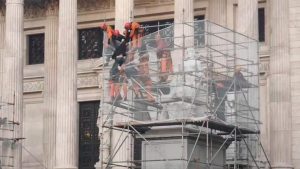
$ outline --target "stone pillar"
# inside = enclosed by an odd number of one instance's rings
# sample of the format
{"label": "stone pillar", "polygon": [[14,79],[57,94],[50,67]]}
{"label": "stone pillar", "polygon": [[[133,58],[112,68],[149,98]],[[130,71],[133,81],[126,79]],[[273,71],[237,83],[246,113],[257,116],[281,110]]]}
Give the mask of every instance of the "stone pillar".
{"label": "stone pillar", "polygon": [[[5,41],[3,40],[1,41],[0,42],[0,103],[3,104],[2,96],[3,98],[2,91],[2,86],[4,85],[3,80],[3,70],[4,72],[3,65],[4,49],[5,44],[4,43]],[[3,13],[0,8],[0,39],[5,39],[5,18],[4,13]],[[2,143],[0,143],[0,154],[4,154],[2,152]],[[2,111],[0,111],[0,117],[4,118]],[[2,138],[3,134],[2,131],[0,131],[0,135]],[[0,157],[0,160],[3,161],[3,159],[4,158]]]}
{"label": "stone pillar", "polygon": [[[4,14],[1,10],[0,8],[0,39],[5,39],[5,18]],[[1,41],[0,42],[0,82],[2,82],[3,66],[3,56],[5,44],[4,42],[6,41],[3,40]],[[4,84],[0,84],[0,102],[2,102],[2,85]]]}
{"label": "stone pillar", "polygon": [[256,0],[238,0],[238,4],[237,21],[237,26],[236,31],[247,36],[257,40],[258,38],[258,1]]}
{"label": "stone pillar", "polygon": [[[1,39],[5,39],[5,17],[0,8],[0,37]],[[1,42],[0,40],[0,49],[4,49],[5,44],[3,43],[6,42],[2,40]]]}
{"label": "stone pillar", "polygon": [[207,23],[206,27],[207,31],[211,33],[211,34],[206,35],[207,42],[208,44],[208,48],[214,50],[210,50],[208,55],[210,55],[214,61],[219,63],[221,64],[214,64],[214,68],[220,72],[227,72],[226,67],[222,66],[227,64],[227,59],[225,55],[221,56],[223,57],[217,56],[220,55],[216,52],[213,51],[215,50],[219,51],[223,51],[223,53],[228,54],[229,54],[227,50],[227,45],[233,45],[228,41],[224,41],[223,38],[228,39],[230,39],[230,34],[226,33],[223,33],[229,31],[223,27],[227,27],[227,4],[228,6],[227,0],[209,0],[208,11],[208,21],[213,23]]}
{"label": "stone pillar", "polygon": [[115,0],[115,29],[120,30],[120,31],[124,29],[124,25],[126,22],[130,22],[132,21],[134,17],[133,10],[134,4],[134,0]]}
{"label": "stone pillar", "polygon": [[208,20],[214,23],[218,24],[222,26],[226,26],[227,24],[227,0],[209,0],[208,13]]}
{"label": "stone pillar", "polygon": [[[5,83],[3,87],[3,102],[12,104],[3,110],[7,118],[8,116],[8,120],[13,120],[21,125],[14,125],[14,129],[12,133],[10,132],[5,132],[5,137],[12,138],[22,138],[22,130],[23,108],[23,66],[24,62],[23,57],[24,55],[23,50],[24,22],[23,24],[24,16],[24,0],[6,0],[6,21],[5,32],[6,30],[5,39],[5,56],[3,62],[4,66],[3,81]],[[6,160],[7,164],[11,164],[17,169],[21,168],[22,158],[22,146],[21,141],[8,141],[4,143],[3,156],[13,156],[13,160]],[[13,126],[9,126],[10,128]]]}
{"label": "stone pillar", "polygon": [[49,169],[53,169],[55,165],[55,153],[56,131],[56,119],[57,103],[56,105],[57,99],[57,53],[58,31],[58,0],[55,0],[48,4],[47,5],[46,17],[45,36],[45,61],[44,96],[44,105],[45,109],[44,114],[43,142],[44,152],[44,161],[45,167]]}
{"label": "stone pillar", "polygon": [[56,168],[61,169],[76,169],[78,166],[78,115],[77,92],[77,61],[78,45],[77,18],[77,0],[64,0],[59,2],[59,14],[58,45],[57,68],[57,107],[56,130]]}
{"label": "stone pillar", "polygon": [[270,45],[271,52],[270,59],[270,72],[269,79],[271,84],[269,89],[270,109],[270,149],[272,168],[292,168],[292,146],[291,131],[292,127],[291,112],[291,91],[290,84],[291,86],[290,75],[290,58],[289,47],[290,49],[289,40],[289,1],[275,0],[270,0],[270,19],[272,31],[271,30]]}
{"label": "stone pillar", "polygon": [[[194,16],[194,1],[192,0],[175,0],[174,3],[174,24],[175,22],[174,29],[174,38],[175,48],[180,48],[180,49],[192,47],[194,42],[194,30],[193,26]],[[173,58],[174,70],[174,71],[178,71],[183,70],[183,60],[185,56],[182,55],[184,51],[177,49],[179,50],[175,50],[175,54]]]}

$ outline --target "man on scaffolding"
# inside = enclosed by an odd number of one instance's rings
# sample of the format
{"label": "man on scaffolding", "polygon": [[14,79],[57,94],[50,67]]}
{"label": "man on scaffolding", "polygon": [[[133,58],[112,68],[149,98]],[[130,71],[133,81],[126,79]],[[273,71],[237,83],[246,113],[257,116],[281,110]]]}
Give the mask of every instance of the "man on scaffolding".
{"label": "man on scaffolding", "polygon": [[140,52],[142,45],[142,39],[141,39],[144,33],[144,29],[142,28],[141,27],[139,23],[135,22],[128,22],[124,24],[125,32],[125,37],[130,39],[131,41],[131,48],[135,50],[136,49],[138,49]]}
{"label": "man on scaffolding", "polygon": [[[112,67],[110,72],[111,80],[110,87],[111,85],[110,91],[111,89],[111,95],[110,95],[112,99],[120,100],[124,99],[125,102],[127,99],[127,79],[125,73],[122,69],[122,67],[125,61],[127,56],[128,46],[128,38],[124,38],[126,39],[121,39],[123,40],[119,46],[117,46],[112,56],[112,59],[116,60],[115,61]],[[120,94],[120,89],[123,88],[123,93],[124,95],[122,99],[122,96]]]}

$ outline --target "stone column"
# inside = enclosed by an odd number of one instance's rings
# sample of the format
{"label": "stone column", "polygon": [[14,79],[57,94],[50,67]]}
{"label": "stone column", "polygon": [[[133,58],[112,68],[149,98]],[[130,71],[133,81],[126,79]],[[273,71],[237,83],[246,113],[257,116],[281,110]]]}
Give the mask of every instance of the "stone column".
{"label": "stone column", "polygon": [[215,64],[214,63],[214,68],[218,70],[220,72],[225,72],[226,68],[222,65],[226,65],[227,63],[226,56],[224,55],[221,57],[217,55],[220,55],[216,52],[213,51],[215,50],[219,51],[223,51],[223,53],[228,54],[227,48],[226,44],[231,45],[229,41],[225,41],[221,38],[229,39],[230,34],[226,33],[223,33],[229,31],[223,27],[227,27],[227,4],[228,6],[227,0],[209,0],[208,11],[208,21],[213,23],[207,23],[206,27],[207,31],[211,33],[211,34],[206,35],[207,39],[208,47],[208,49],[213,49],[213,50],[209,50],[209,54],[208,55],[212,56],[212,59],[216,62],[220,63],[221,65]]}
{"label": "stone column", "polygon": [[222,26],[226,26],[227,24],[227,0],[209,0],[208,13],[208,20],[214,23],[218,24]]}
{"label": "stone column", "polygon": [[[13,120],[21,125],[14,125],[14,129],[12,133],[6,131],[5,137],[12,138],[22,138],[22,130],[23,108],[23,66],[24,62],[23,57],[24,55],[23,50],[24,22],[23,24],[24,16],[24,0],[6,0],[6,21],[5,32],[6,30],[5,39],[5,56],[3,61],[4,65],[3,82],[5,82],[3,89],[3,102],[7,103],[11,103],[11,106],[7,106],[4,111],[6,117],[8,117],[8,120]],[[3,156],[13,156],[13,162],[9,159],[7,164],[12,164],[16,169],[21,168],[22,158],[22,146],[21,141],[8,141],[3,143],[5,144],[3,152]]]}
{"label": "stone column", "polygon": [[115,29],[122,31],[124,28],[124,24],[133,20],[134,16],[133,11],[134,4],[134,0],[115,0]]}
{"label": "stone column", "polygon": [[292,168],[292,146],[291,131],[292,127],[291,112],[291,90],[290,71],[289,34],[289,1],[275,0],[270,0],[270,12],[271,28],[272,28],[270,40],[270,47],[271,51],[270,60],[270,73],[269,77],[270,81],[269,95],[270,103],[270,141],[271,139],[270,148],[271,160],[272,164],[272,168]]}
{"label": "stone column", "polygon": [[237,26],[236,30],[240,33],[257,40],[258,38],[258,1],[256,0],[238,0],[237,19]]}
{"label": "stone column", "polygon": [[[3,12],[1,8],[0,10],[0,39],[5,39],[5,17]],[[2,82],[3,66],[3,56],[5,44],[4,42],[6,41],[3,40],[1,41],[0,42],[0,82]],[[0,102],[2,102],[2,85],[4,85],[0,83]]]}
{"label": "stone column", "polygon": [[60,0],[59,3],[59,14],[58,45],[57,68],[57,102],[56,135],[56,168],[61,169],[76,169],[78,166],[78,115],[77,92],[77,59],[78,47],[77,16],[77,0]]}
{"label": "stone column", "polygon": [[[0,37],[1,39],[5,39],[5,17],[0,8]],[[4,42],[6,42],[2,40],[1,42],[0,40],[0,49],[3,49],[5,45]]]}
{"label": "stone column", "polygon": [[45,166],[49,169],[53,169],[55,165],[55,153],[56,131],[56,121],[57,103],[56,105],[57,99],[57,54],[58,32],[58,0],[54,0],[47,4],[46,18],[45,35],[45,61],[44,96],[44,105],[45,109],[44,114],[43,142],[44,152],[44,162]]}
{"label": "stone column", "polygon": [[178,71],[183,70],[183,60],[185,56],[182,55],[184,51],[179,49],[181,49],[190,47],[194,46],[193,45],[194,36],[193,38],[194,32],[193,24],[194,18],[194,1],[192,0],[175,0],[174,3],[174,24],[175,22],[174,29],[174,37],[175,37],[174,41],[175,47],[179,50],[175,50],[175,55],[173,55],[173,57],[174,71]]}
{"label": "stone column", "polygon": [[[3,40],[1,41],[0,42],[0,103],[3,104],[2,96],[3,98],[2,91],[2,86],[4,85],[3,80],[3,70],[4,72],[3,65],[4,49],[5,44],[4,43],[5,41]],[[0,39],[5,39],[5,17],[3,12],[1,8],[0,10]],[[2,143],[0,143],[0,154],[4,154],[2,152]],[[0,111],[0,117],[4,118],[2,111]],[[3,134],[2,131],[0,131],[0,135],[2,138]],[[3,159],[4,158],[0,157],[0,160],[3,161]]]}

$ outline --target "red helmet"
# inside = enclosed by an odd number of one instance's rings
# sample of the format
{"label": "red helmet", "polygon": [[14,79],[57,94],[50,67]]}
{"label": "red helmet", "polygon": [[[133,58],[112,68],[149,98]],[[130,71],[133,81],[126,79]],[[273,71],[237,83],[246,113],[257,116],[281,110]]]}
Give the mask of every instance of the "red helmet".
{"label": "red helmet", "polygon": [[114,32],[114,36],[119,36],[120,34],[119,30],[114,30],[113,34]]}
{"label": "red helmet", "polygon": [[102,23],[100,26],[101,29],[106,30],[107,28],[107,27],[106,23]]}
{"label": "red helmet", "polygon": [[129,22],[125,23],[125,24],[124,28],[127,29],[131,29],[131,24],[132,23]]}

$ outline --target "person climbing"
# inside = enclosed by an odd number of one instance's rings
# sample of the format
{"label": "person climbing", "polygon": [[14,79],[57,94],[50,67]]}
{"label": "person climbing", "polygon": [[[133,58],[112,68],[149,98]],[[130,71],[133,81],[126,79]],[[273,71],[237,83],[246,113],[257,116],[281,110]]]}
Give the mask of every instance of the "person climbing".
{"label": "person climbing", "polygon": [[138,78],[139,78],[138,66],[136,62],[135,61],[134,56],[135,52],[133,51],[129,51],[124,65],[121,67],[123,68],[127,79],[132,81],[132,87],[135,95],[135,99],[143,98],[142,97],[142,95],[140,91],[140,87],[138,83],[139,82]]}
{"label": "person climbing", "polygon": [[124,98],[124,100],[127,100],[127,82],[126,84],[127,79],[124,76],[124,72],[122,75],[121,68],[124,63],[126,58],[127,46],[127,41],[125,40],[123,40],[119,46],[117,46],[114,52],[111,57],[111,58],[115,60],[112,67],[110,71],[110,96],[112,101],[116,99],[118,101],[123,99],[121,95],[120,96],[120,91],[121,85],[123,86]]}
{"label": "person climbing", "polygon": [[131,42],[131,45],[133,49],[137,48],[141,48],[142,46],[142,42],[141,37],[142,37],[144,33],[144,29],[142,28],[141,27],[139,23],[135,22],[127,22],[124,27],[125,29],[125,36],[129,38],[130,38]]}
{"label": "person climbing", "polygon": [[166,43],[161,37],[159,33],[156,36],[157,54],[157,58],[159,59],[160,73],[159,78],[161,83],[162,82],[166,82],[168,79],[169,73],[173,73],[173,68],[171,54],[169,50],[166,48],[168,47]]}
{"label": "person climbing", "polygon": [[109,45],[110,44],[115,45],[111,43],[113,43],[113,37],[115,33],[114,32],[113,28],[109,25],[108,25],[105,23],[104,23],[100,25],[100,28],[104,31],[105,31],[107,35],[107,39],[108,38],[106,43],[105,44],[105,45]]}
{"label": "person climbing", "polygon": [[108,65],[111,58],[111,54],[115,49],[116,45],[117,47],[117,42],[115,41],[114,34],[116,34],[112,27],[111,26],[106,24],[107,23],[102,23],[99,28],[105,32],[106,32],[106,36],[103,37],[103,54],[106,59],[105,60],[105,65]]}

